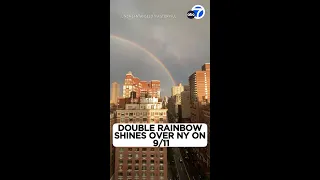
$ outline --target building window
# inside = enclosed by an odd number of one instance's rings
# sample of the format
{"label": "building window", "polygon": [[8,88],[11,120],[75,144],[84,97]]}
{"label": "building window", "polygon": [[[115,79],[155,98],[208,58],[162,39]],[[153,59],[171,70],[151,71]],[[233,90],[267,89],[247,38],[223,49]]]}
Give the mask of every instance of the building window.
{"label": "building window", "polygon": [[119,167],[119,170],[122,170],[123,168],[123,166],[121,164]]}
{"label": "building window", "polygon": [[123,172],[119,172],[118,175],[119,176],[123,176]]}
{"label": "building window", "polygon": [[135,148],[135,151],[139,151],[139,148]]}
{"label": "building window", "polygon": [[132,170],[132,166],[128,166],[128,170]]}
{"label": "building window", "polygon": [[160,164],[163,164],[165,162],[162,160],[160,160]]}
{"label": "building window", "polygon": [[142,151],[146,151],[148,149],[146,148],[142,148]]}
{"label": "building window", "polygon": [[162,123],[163,123],[163,118],[160,118],[159,122]]}
{"label": "building window", "polygon": [[160,158],[163,158],[163,154],[160,154]]}
{"label": "building window", "polygon": [[131,176],[132,175],[131,172],[127,172],[127,176]]}
{"label": "building window", "polygon": [[152,118],[150,121],[150,123],[154,123],[154,119]]}
{"label": "building window", "polygon": [[127,160],[128,165],[129,164],[132,164],[132,160]]}
{"label": "building window", "polygon": [[124,116],[125,114],[126,113],[122,112],[121,115]]}
{"label": "building window", "polygon": [[152,157],[150,158],[154,158],[154,154],[149,155]]}
{"label": "building window", "polygon": [[118,151],[123,152],[124,150],[124,148],[120,148],[120,150]]}
{"label": "building window", "polygon": [[147,115],[147,112],[144,112],[143,115]]}
{"label": "building window", "polygon": [[150,160],[150,163],[153,164],[154,164],[154,160]]}
{"label": "building window", "polygon": [[135,163],[138,164],[139,164],[139,160],[135,160]]}
{"label": "building window", "polygon": [[133,113],[129,113],[129,116],[133,116]]}
{"label": "building window", "polygon": [[139,154],[135,154],[135,158],[139,158]]}
{"label": "building window", "polygon": [[165,173],[161,172],[160,171],[159,176],[164,176],[164,174]]}
{"label": "building window", "polygon": [[142,154],[142,157],[145,158],[146,156],[146,154]]}
{"label": "building window", "polygon": [[146,166],[142,166],[142,170],[146,170]]}
{"label": "building window", "polygon": [[163,112],[158,113],[162,116],[163,114]]}
{"label": "building window", "polygon": [[135,166],[135,170],[139,170],[139,166]]}
{"label": "building window", "polygon": [[128,115],[128,113],[125,114]]}
{"label": "building window", "polygon": [[163,148],[161,148],[158,150],[163,151]]}
{"label": "building window", "polygon": [[137,114],[136,112],[137,116],[139,115],[138,111]]}
{"label": "building window", "polygon": [[148,162],[146,160],[142,160],[142,164],[146,164]]}
{"label": "building window", "polygon": [[132,148],[128,148],[129,151],[132,151]]}
{"label": "building window", "polygon": [[119,154],[120,159],[124,158],[123,157],[123,154]]}
{"label": "building window", "polygon": [[133,122],[133,118],[130,118],[129,121],[131,124]]}
{"label": "building window", "polygon": [[119,161],[119,164],[122,164],[123,162],[123,160],[121,158]]}
{"label": "building window", "polygon": [[143,118],[143,122],[146,123],[147,122],[147,118]]}
{"label": "building window", "polygon": [[156,176],[155,175],[155,173],[151,172],[150,175],[152,177]]}
{"label": "building window", "polygon": [[142,176],[145,177],[146,175],[145,171],[144,173],[143,171]]}
{"label": "building window", "polygon": [[164,170],[164,166],[162,164],[159,168],[160,170]]}
{"label": "building window", "polygon": [[132,158],[132,154],[128,154],[128,157],[131,158]]}
{"label": "building window", "polygon": [[125,119],[123,118],[121,118],[120,121],[120,123],[125,123]]}
{"label": "building window", "polygon": [[135,175],[136,177],[139,176],[139,172],[135,172]]}
{"label": "building window", "polygon": [[155,169],[154,166],[150,166],[150,170],[154,170]]}
{"label": "building window", "polygon": [[154,148],[150,148],[150,151],[154,151]]}

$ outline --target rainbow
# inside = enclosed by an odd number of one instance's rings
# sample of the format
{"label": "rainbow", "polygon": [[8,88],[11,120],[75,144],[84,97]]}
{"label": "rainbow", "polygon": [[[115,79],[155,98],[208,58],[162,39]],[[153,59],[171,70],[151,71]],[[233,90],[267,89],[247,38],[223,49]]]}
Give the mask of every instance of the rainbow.
{"label": "rainbow", "polygon": [[120,41],[131,45],[141,50],[147,54],[161,66],[163,67],[163,68],[170,78],[174,87],[176,84],[174,79],[169,71],[159,58],[158,58],[153,54],[145,48],[138,44],[122,37],[115,35],[111,34],[110,37],[111,39],[115,39]]}

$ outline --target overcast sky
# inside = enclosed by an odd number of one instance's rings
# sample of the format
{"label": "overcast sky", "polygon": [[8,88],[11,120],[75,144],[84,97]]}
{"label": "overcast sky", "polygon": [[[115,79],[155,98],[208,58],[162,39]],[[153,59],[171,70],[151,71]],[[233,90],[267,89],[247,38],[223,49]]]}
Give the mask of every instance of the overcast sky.
{"label": "overcast sky", "polygon": [[[177,83],[188,84],[188,77],[196,70],[200,69],[203,64],[210,62],[210,23],[210,16],[209,0],[137,0],[111,0],[111,15],[110,20],[111,34],[113,34],[134,42],[145,48],[161,60],[170,72]],[[164,69],[154,60],[149,55],[138,48],[118,40],[110,38],[111,56],[111,75],[110,88],[112,82],[117,81],[122,86],[124,82],[125,75],[128,71],[132,71],[133,75],[138,77],[142,80],[161,80],[162,95],[170,96],[172,84],[170,78]],[[199,20],[191,19],[187,19],[187,12],[195,5],[202,5],[205,9],[205,17]],[[173,18],[125,18],[131,15],[153,15],[171,15]]]}

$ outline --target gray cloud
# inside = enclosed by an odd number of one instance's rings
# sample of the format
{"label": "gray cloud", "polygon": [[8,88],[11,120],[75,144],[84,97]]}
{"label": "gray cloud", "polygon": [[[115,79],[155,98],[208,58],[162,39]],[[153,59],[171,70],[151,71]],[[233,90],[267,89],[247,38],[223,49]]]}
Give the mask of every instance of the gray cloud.
{"label": "gray cloud", "polygon": [[[210,28],[210,21],[209,14],[210,16],[209,0],[177,0],[173,1],[169,0],[111,0],[111,17],[110,21],[111,33],[117,35],[134,42],[146,48],[161,60],[171,73],[177,83],[182,82],[187,85],[188,80],[188,76],[196,70],[201,68],[202,64],[209,62],[210,56]],[[163,95],[170,95],[170,89],[172,85],[168,75],[165,72],[154,60],[145,53],[137,48],[111,39],[111,82],[116,81],[123,84],[125,74],[130,71],[141,79],[145,80],[160,79],[163,90]],[[204,18],[200,20],[191,20],[186,17],[186,13],[196,4],[203,5],[206,10],[206,14]],[[132,19],[124,18],[130,15],[160,15],[165,14],[174,16],[176,18],[130,18]]]}

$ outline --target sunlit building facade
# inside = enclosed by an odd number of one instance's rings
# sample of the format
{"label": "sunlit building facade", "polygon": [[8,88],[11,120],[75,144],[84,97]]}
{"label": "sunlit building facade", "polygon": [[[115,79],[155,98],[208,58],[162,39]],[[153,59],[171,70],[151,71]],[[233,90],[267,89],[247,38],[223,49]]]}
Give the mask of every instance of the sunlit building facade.
{"label": "sunlit building facade", "polygon": [[146,81],[141,81],[138,77],[134,77],[131,71],[130,71],[126,74],[123,88],[123,97],[125,98],[129,98],[131,92],[136,92],[136,97],[153,97],[160,98],[160,81],[158,80],[151,80],[150,82]]}

